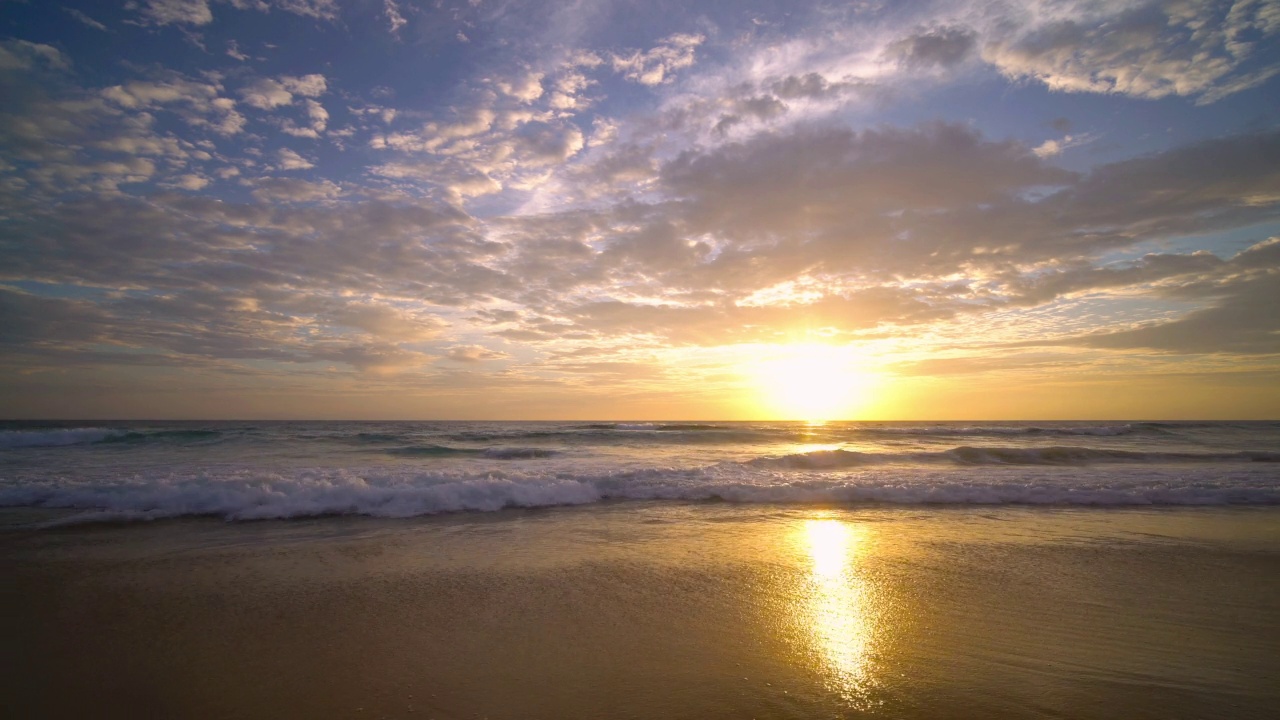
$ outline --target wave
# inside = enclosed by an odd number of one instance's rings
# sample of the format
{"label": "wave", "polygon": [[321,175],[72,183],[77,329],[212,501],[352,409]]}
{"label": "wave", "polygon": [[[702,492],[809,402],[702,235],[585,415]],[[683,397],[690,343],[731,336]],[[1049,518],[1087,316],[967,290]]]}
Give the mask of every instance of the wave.
{"label": "wave", "polygon": [[1280,452],[1246,451],[1223,453],[1150,452],[1068,446],[1034,447],[983,447],[961,446],[942,451],[903,453],[868,453],[843,449],[825,450],[757,458],[747,462],[751,465],[784,469],[834,469],[886,463],[946,463],[960,465],[1057,465],[1078,466],[1106,463],[1147,463],[1151,464],[1245,462],[1280,462]]}
{"label": "wave", "polygon": [[782,479],[770,472],[745,472],[741,466],[584,473],[522,472],[477,474],[377,470],[315,469],[274,472],[244,470],[186,475],[171,474],[92,482],[50,480],[0,488],[0,506],[77,509],[83,511],[57,522],[121,521],[208,515],[231,520],[279,519],[333,515],[407,517],[464,511],[490,512],[505,508],[575,505],[612,500],[728,501],[740,503],[942,505],[1280,505],[1280,486],[1273,475],[1248,472],[1198,477],[1180,473],[1138,473],[1097,477],[1085,482],[1076,474],[994,475],[978,480],[961,471],[927,474],[878,473],[843,476],[813,473]]}
{"label": "wave", "polygon": [[1111,462],[1144,463],[1201,463],[1224,462],[1280,462],[1280,453],[1259,451],[1245,451],[1222,453],[1150,452],[1063,446],[1040,448],[960,447],[945,452],[959,462],[978,465],[995,464],[1030,465],[1078,465]]}
{"label": "wave", "polygon": [[531,430],[508,433],[473,431],[449,434],[444,439],[460,442],[564,442],[576,444],[587,444],[598,442],[602,444],[625,443],[656,444],[722,444],[803,440],[810,436],[786,431],[718,426],[694,426],[642,424],[602,425],[604,424],[574,426],[568,429]]}
{"label": "wave", "polygon": [[400,434],[390,433],[378,433],[360,432],[353,436],[356,442],[382,443],[387,442],[399,442],[404,440],[404,436]]}
{"label": "wave", "polygon": [[480,454],[485,457],[496,459],[532,459],[552,457],[560,454],[558,451],[544,448],[510,447],[497,447],[483,449]]}
{"label": "wave", "polygon": [[222,431],[201,429],[161,430],[150,431],[86,427],[79,428],[21,431],[0,431],[0,449],[38,447],[55,447],[90,444],[138,443],[153,441],[190,441],[214,439],[224,435]]}
{"label": "wave", "polygon": [[717,430],[724,430],[733,429],[729,426],[706,423],[667,423],[638,422],[634,423],[591,423],[574,426],[574,429],[587,430],[645,431],[657,431],[668,432],[679,431],[683,432]]}
{"label": "wave", "polygon": [[87,428],[74,428],[22,431],[14,430],[0,431],[0,449],[36,447],[53,447],[95,443],[120,435],[124,431],[101,428],[85,427]]}
{"label": "wave", "polygon": [[416,457],[440,457],[473,455],[481,453],[479,449],[458,448],[446,446],[428,445],[414,445],[377,450],[392,455]]}
{"label": "wave", "polygon": [[1141,431],[1144,425],[1128,423],[1117,425],[1081,426],[958,426],[948,425],[909,427],[871,427],[857,428],[854,432],[877,435],[936,436],[1119,436],[1132,434]]}
{"label": "wave", "polygon": [[120,431],[100,441],[107,443],[131,443],[162,440],[178,441],[189,440],[200,440],[217,438],[223,435],[222,431],[212,430],[191,429],[187,430],[133,431]]}
{"label": "wave", "polygon": [[513,460],[518,459],[533,459],[550,457],[560,454],[554,450],[543,448],[510,447],[472,448],[462,448],[434,445],[415,445],[388,449],[380,451],[395,455],[420,457],[478,456],[493,459]]}

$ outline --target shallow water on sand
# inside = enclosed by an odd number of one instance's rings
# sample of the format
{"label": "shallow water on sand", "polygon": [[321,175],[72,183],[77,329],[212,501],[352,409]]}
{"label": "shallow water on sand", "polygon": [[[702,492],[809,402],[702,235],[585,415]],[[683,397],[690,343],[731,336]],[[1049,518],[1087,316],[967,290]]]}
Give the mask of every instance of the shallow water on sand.
{"label": "shallow water on sand", "polygon": [[284,717],[586,718],[1037,717],[1112,718],[1274,717],[1280,690],[1280,508],[811,507],[635,501],[397,520],[346,517],[243,524],[194,519],[134,525],[94,525],[0,532],[0,556],[12,580],[0,623],[17,663],[0,681],[17,717]]}

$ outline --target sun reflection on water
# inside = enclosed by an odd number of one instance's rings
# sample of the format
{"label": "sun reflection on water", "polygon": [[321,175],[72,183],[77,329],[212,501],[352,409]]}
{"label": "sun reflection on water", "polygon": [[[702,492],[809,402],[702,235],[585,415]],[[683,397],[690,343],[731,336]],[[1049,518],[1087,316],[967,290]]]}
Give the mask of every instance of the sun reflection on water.
{"label": "sun reflection on water", "polygon": [[856,573],[856,561],[866,534],[858,526],[832,519],[815,519],[804,522],[801,544],[811,561],[804,613],[811,641],[831,687],[847,702],[860,706],[869,705],[868,694],[873,682],[871,662],[874,622],[868,583]]}

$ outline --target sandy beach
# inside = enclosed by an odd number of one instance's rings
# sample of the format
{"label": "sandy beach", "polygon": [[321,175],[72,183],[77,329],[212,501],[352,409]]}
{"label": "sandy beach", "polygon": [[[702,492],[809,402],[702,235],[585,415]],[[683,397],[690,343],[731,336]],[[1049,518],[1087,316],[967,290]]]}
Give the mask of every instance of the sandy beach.
{"label": "sandy beach", "polygon": [[1273,717],[1280,693],[1280,511],[1273,508],[804,508],[703,503],[606,503],[601,505],[406,519],[333,518],[239,523],[202,519],[4,531],[0,544],[8,581],[0,619],[12,659],[2,690],[12,717],[289,717],[580,718],[1037,717],[1116,718]]}

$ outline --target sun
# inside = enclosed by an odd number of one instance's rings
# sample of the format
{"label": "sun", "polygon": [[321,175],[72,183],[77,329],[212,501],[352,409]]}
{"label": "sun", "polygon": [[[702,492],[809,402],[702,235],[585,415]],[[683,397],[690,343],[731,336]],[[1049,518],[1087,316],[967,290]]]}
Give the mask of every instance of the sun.
{"label": "sun", "polygon": [[865,404],[871,384],[871,377],[862,368],[858,356],[849,348],[813,343],[786,346],[754,364],[751,371],[757,390],[762,411],[773,418],[790,420],[823,421],[851,418]]}

